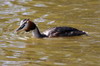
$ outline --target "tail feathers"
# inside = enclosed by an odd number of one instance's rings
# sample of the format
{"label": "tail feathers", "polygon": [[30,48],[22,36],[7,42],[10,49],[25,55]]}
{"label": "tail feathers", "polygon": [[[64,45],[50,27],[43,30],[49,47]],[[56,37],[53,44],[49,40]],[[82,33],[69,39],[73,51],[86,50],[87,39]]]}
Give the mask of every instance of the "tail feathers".
{"label": "tail feathers", "polygon": [[84,35],[88,36],[88,33],[84,31],[73,31],[69,33],[66,34],[69,36],[77,36]]}
{"label": "tail feathers", "polygon": [[88,33],[89,32],[82,31],[84,35],[85,34],[87,36],[89,36]]}
{"label": "tail feathers", "polygon": [[74,31],[76,32],[72,32],[70,33],[74,36],[84,35],[88,36],[88,33],[84,31]]}

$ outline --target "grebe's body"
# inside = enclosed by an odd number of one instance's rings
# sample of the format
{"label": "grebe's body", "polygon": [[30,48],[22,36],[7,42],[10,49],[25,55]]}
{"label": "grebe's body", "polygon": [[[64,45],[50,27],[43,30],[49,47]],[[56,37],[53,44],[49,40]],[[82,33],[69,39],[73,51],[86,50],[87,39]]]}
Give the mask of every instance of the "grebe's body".
{"label": "grebe's body", "polygon": [[83,31],[81,31],[75,28],[69,27],[64,27],[66,26],[62,27],[54,27],[47,30],[42,33],[41,34],[38,28],[35,23],[34,23],[28,19],[25,19],[21,21],[20,26],[16,31],[22,30],[22,29],[26,31],[26,32],[31,31],[32,31],[33,36],[37,38],[51,37],[61,37],[74,36],[87,35],[87,33]]}

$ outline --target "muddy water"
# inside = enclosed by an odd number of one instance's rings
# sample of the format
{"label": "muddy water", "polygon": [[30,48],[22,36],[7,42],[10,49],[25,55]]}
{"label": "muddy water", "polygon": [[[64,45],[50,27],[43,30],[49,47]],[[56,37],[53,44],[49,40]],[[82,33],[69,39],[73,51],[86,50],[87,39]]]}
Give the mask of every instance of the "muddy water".
{"label": "muddy water", "polygon": [[[100,22],[100,1],[98,0],[54,0],[10,0],[0,0],[0,66],[100,66]],[[75,37],[59,38],[51,38],[37,39],[33,37],[32,36],[31,32],[27,33],[23,31],[19,33],[14,33],[15,29],[19,26],[19,21],[26,18],[29,18],[36,23],[39,27],[41,31],[41,32],[51,27],[60,26],[69,26],[77,28],[81,30],[83,30],[89,33],[89,36],[79,36]]]}

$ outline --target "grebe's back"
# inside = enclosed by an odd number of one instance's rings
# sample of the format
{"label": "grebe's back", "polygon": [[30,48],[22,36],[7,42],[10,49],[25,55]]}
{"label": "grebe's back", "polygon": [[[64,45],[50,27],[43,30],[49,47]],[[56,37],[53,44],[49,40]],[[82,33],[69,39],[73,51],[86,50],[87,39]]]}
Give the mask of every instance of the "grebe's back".
{"label": "grebe's back", "polygon": [[64,26],[65,27],[54,27],[47,30],[42,33],[46,35],[49,37],[61,37],[74,36],[79,36],[85,34],[86,34],[86,32],[78,30],[78,29],[72,27],[68,27]]}

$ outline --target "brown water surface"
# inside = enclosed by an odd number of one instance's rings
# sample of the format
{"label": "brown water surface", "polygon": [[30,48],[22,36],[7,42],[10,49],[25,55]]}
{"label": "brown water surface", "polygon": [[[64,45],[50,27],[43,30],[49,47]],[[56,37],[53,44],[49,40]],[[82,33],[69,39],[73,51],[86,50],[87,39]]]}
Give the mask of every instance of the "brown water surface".
{"label": "brown water surface", "polygon": [[[100,0],[0,0],[0,66],[100,66]],[[79,36],[75,37],[57,38],[51,38],[37,39],[33,37],[32,36],[31,32],[27,33],[23,31],[19,33],[14,33],[15,29],[19,26],[19,22],[23,19],[26,19],[24,18],[29,18],[36,23],[39,27],[41,31],[41,32],[51,27],[60,26],[69,26],[74,27],[78,29],[83,30],[89,33],[89,36]]]}

